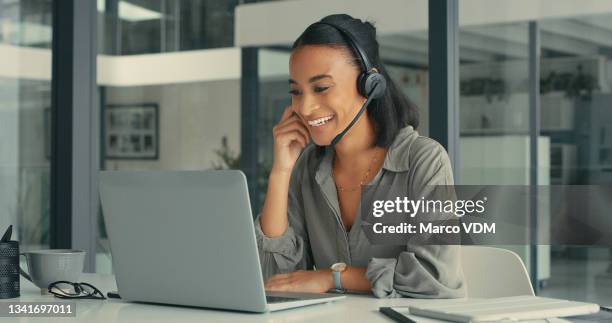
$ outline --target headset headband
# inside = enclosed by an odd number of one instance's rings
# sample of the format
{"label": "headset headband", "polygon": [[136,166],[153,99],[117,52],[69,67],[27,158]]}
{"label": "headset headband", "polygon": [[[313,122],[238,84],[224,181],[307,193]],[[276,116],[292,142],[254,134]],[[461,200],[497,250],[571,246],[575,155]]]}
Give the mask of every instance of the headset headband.
{"label": "headset headband", "polygon": [[348,42],[353,49],[357,53],[361,60],[362,66],[364,68],[364,72],[366,73],[370,72],[373,68],[369,61],[365,52],[354,37],[349,31],[342,27],[333,23],[321,21],[314,23],[317,24],[322,24],[330,26],[334,28],[344,35],[349,40]]}

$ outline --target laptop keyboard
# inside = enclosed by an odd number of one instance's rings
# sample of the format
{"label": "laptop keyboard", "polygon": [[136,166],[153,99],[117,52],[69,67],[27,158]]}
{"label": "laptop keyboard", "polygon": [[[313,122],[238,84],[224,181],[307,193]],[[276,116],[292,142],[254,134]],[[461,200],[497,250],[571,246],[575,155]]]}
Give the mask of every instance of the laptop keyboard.
{"label": "laptop keyboard", "polygon": [[272,296],[266,295],[266,299],[267,303],[277,303],[293,301],[299,300],[296,298],[288,297]]}

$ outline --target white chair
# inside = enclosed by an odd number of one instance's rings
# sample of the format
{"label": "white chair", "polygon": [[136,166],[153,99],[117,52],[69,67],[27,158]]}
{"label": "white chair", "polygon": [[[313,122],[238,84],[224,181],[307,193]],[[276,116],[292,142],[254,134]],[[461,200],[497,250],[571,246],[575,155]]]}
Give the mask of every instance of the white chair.
{"label": "white chair", "polygon": [[509,250],[491,247],[473,246],[461,246],[461,255],[462,266],[464,273],[468,297],[473,298],[489,298],[524,295],[534,295],[534,291],[531,284],[527,271],[520,257],[515,253]]}

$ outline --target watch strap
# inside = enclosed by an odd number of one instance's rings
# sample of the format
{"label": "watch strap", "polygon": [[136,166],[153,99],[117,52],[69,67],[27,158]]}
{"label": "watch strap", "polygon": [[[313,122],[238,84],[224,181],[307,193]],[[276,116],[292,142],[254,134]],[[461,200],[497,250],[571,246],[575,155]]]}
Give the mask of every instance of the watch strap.
{"label": "watch strap", "polygon": [[332,271],[332,276],[334,284],[334,286],[336,290],[342,290],[341,282],[341,278],[340,276],[341,272],[336,271]]}

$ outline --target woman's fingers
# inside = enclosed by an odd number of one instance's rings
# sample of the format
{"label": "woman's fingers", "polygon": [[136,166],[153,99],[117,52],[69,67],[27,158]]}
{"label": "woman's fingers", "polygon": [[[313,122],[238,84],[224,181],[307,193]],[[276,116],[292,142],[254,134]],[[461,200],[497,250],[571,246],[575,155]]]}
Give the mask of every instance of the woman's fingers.
{"label": "woman's fingers", "polygon": [[272,277],[267,281],[265,282],[264,286],[266,290],[279,291],[286,291],[291,289],[291,278],[289,274],[279,274],[281,275],[276,275]]}
{"label": "woman's fingers", "polygon": [[292,116],[293,112],[293,110],[291,106],[287,106],[283,112],[280,119],[279,124],[286,120],[287,119]]}
{"label": "woman's fingers", "polygon": [[288,126],[294,125],[294,124],[298,125],[302,127],[306,133],[308,132],[307,128],[299,118],[298,116],[291,116],[291,117],[282,122],[281,122],[273,127],[273,132]]}
{"label": "woman's fingers", "polygon": [[274,163],[273,168],[284,171],[291,171],[294,166],[296,161],[299,156],[299,151],[305,147],[310,140],[308,131],[301,122],[297,114],[294,113],[293,109],[289,106],[284,111],[278,124],[275,125],[273,129],[274,145]]}
{"label": "woman's fingers", "polygon": [[291,275],[287,273],[285,274],[278,274],[274,275],[267,280],[267,282],[272,282],[286,279]]}
{"label": "woman's fingers", "polygon": [[279,133],[278,141],[281,146],[289,146],[293,141],[297,141],[300,145],[302,148],[306,146],[307,142],[303,135],[300,132],[296,131],[288,131],[288,132],[280,134]]}
{"label": "woman's fingers", "polygon": [[296,115],[291,115],[286,119],[278,123],[275,127],[280,128],[286,126],[290,124],[297,123],[303,126],[306,131],[307,131],[307,128],[303,121]]}
{"label": "woman's fingers", "polygon": [[291,291],[291,287],[289,285],[285,284],[276,284],[272,285],[266,285],[265,288],[266,291],[274,291],[278,292]]}
{"label": "woman's fingers", "polygon": [[291,106],[285,107],[285,109],[278,124],[274,126],[273,130],[273,134],[276,139],[280,135],[286,134],[292,131],[299,131],[305,139],[303,142],[304,146],[310,141],[310,136],[307,127],[299,117],[293,110]]}
{"label": "woman's fingers", "polygon": [[276,126],[275,126],[273,130],[273,135],[276,141],[282,141],[286,144],[283,139],[288,139],[283,137],[292,132],[296,132],[300,134],[303,138],[302,143],[306,144],[310,141],[310,137],[308,131],[300,121],[296,119]]}
{"label": "woman's fingers", "polygon": [[305,141],[305,143],[308,143],[310,139],[309,133],[308,131],[300,121],[295,121],[291,123],[290,123],[280,126],[274,130],[274,134],[275,136],[279,136],[290,132],[295,131],[299,132],[303,137]]}

